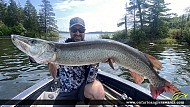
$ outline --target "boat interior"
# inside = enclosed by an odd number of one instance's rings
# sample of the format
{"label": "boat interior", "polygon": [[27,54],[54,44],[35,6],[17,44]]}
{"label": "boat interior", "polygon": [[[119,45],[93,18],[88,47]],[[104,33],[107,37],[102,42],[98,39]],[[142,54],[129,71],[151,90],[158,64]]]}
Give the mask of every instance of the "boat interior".
{"label": "boat interior", "polygon": [[[154,101],[150,94],[150,91],[134,83],[121,78],[112,74],[107,73],[99,70],[97,79],[103,84],[105,91],[106,96],[105,97],[103,103],[102,101],[99,107],[155,107],[155,105],[151,104],[152,105],[140,104],[141,105],[132,103],[129,101],[140,101],[138,100],[147,101]],[[17,104],[16,104],[11,107],[53,107],[53,105],[51,104],[46,105],[40,104],[37,101],[45,100],[50,101],[50,100],[54,101],[57,99],[55,99],[59,92],[59,82],[56,81],[51,78],[47,78],[40,82],[27,89],[12,99],[13,100],[18,100]],[[83,103],[85,102],[78,102],[76,106],[77,107],[84,107],[84,106],[88,107],[90,103],[88,104]],[[170,99],[167,97],[162,95],[157,98],[162,100],[165,99]],[[156,107],[169,107],[166,105],[156,105]],[[30,104],[26,105],[26,101],[29,100],[30,100]],[[127,104],[125,103],[125,101],[129,102],[131,103]]]}

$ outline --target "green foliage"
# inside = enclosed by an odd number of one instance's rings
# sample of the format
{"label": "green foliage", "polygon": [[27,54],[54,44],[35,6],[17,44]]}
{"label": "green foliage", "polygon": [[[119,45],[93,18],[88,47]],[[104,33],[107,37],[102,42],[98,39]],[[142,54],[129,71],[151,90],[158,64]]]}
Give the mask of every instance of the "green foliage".
{"label": "green foliage", "polygon": [[55,13],[53,11],[52,5],[51,5],[49,0],[42,0],[42,5],[39,6],[41,6],[41,10],[39,12],[39,22],[40,28],[42,32],[47,33],[51,31],[55,31],[56,33],[58,26],[57,28],[55,17]]}
{"label": "green foliage", "polygon": [[[127,14],[127,23],[133,25],[129,30],[128,28],[128,32],[130,32],[127,37],[129,39],[135,43],[153,42],[157,41],[158,43],[162,43],[167,44],[176,43],[181,41],[185,41],[190,43],[190,7],[186,9],[186,14],[183,15],[178,17],[177,18],[176,13],[169,13],[170,8],[166,7],[170,4],[165,2],[164,0],[130,0],[128,8],[126,4],[126,12],[125,17]],[[123,39],[126,38],[125,36],[121,36],[121,34],[117,34],[116,39],[121,38]],[[120,26],[126,23],[126,21],[120,21],[118,24]],[[120,19],[124,20],[125,18]]]}
{"label": "green foliage", "polygon": [[10,35],[10,31],[8,27],[2,22],[0,22],[0,36],[6,36]]}
{"label": "green foliage", "polygon": [[5,20],[5,16],[7,8],[6,3],[5,4],[3,0],[0,0],[0,21],[4,21]]}
{"label": "green foliage", "polygon": [[169,36],[168,33],[169,29],[167,21],[163,20],[162,19],[160,23],[159,21],[158,30],[158,36],[160,37],[157,37],[158,39],[163,38],[167,38]]}
{"label": "green foliage", "polygon": [[[128,18],[128,22],[133,22],[133,28],[131,28],[132,31],[130,36],[131,40],[132,40],[138,43],[148,40],[149,41],[151,41],[155,39],[165,38],[168,37],[168,28],[169,30],[168,24],[168,20],[172,14],[168,14],[169,9],[167,7],[168,4],[165,3],[164,0],[130,0],[129,5],[129,7],[126,7],[126,13]],[[121,25],[124,24],[123,21],[117,24]],[[123,17],[122,19],[124,19]]]}
{"label": "green foliage", "polygon": [[180,30],[181,29],[172,28],[170,30],[169,28],[168,35],[170,35],[170,38],[177,39],[181,38],[180,35],[181,37],[180,33],[181,35]]}
{"label": "green foliage", "polygon": [[49,37],[59,37],[59,32],[51,31],[46,35]]}
{"label": "green foliage", "polygon": [[129,41],[126,35],[126,31],[124,30],[120,30],[122,31],[117,31],[112,34],[102,34],[99,36],[103,39],[112,39],[117,41],[124,42],[125,43]]}
{"label": "green foliage", "polygon": [[176,39],[169,38],[165,38],[163,39],[157,40],[156,44],[157,43],[158,44],[177,44],[177,43]]}
{"label": "green foliage", "polygon": [[26,17],[24,22],[24,26],[28,31],[32,33],[33,32],[38,31],[39,26],[38,21],[37,11],[36,11],[35,7],[31,4],[29,0],[27,0],[25,5],[24,10],[25,17]]}
{"label": "green foliage", "polygon": [[24,27],[20,22],[16,27],[16,25],[12,27],[11,26],[11,30],[13,34],[24,35],[26,33],[26,29]]}
{"label": "green foliage", "polygon": [[190,43],[190,29],[189,28],[185,28],[183,32],[183,35],[181,41],[184,41]]}
{"label": "green foliage", "polygon": [[132,41],[136,44],[143,43],[147,41],[146,35],[144,31],[141,31],[141,29],[136,29],[135,33],[133,30],[130,36],[131,40]]}
{"label": "green foliage", "polygon": [[189,11],[187,13],[182,15],[178,17],[175,17],[170,20],[169,21],[169,29],[170,27],[168,35],[170,35],[171,38],[175,39],[180,42],[186,42],[190,43],[190,31],[189,27],[190,28]]}
{"label": "green foliage", "polygon": [[[56,15],[53,13],[53,9],[49,1],[47,0],[42,0],[42,3],[46,3],[43,5],[47,7],[42,7],[41,11],[42,10],[45,9],[46,11],[46,13],[40,12],[42,16],[42,14],[46,14],[46,17],[44,17],[38,16],[37,10],[35,8],[31,3],[30,0],[27,0],[24,8],[23,9],[20,5],[19,7],[14,0],[9,0],[9,3],[7,4],[2,0],[0,0],[0,36],[7,36],[13,34],[17,34],[24,35],[28,36],[35,37],[42,35],[55,36],[57,36],[57,33],[52,33],[52,31],[55,32],[57,32],[57,27],[55,23],[56,22],[54,16]],[[43,26],[44,24],[45,23],[40,23],[39,20],[46,20],[46,27],[43,27],[46,29],[40,29],[40,25]],[[44,32],[44,31],[48,31],[49,32]],[[41,17],[41,19],[38,18]],[[45,34],[46,33],[48,34]]]}
{"label": "green foliage", "polygon": [[103,39],[111,39],[112,37],[112,35],[110,34],[102,34],[99,36]]}
{"label": "green foliage", "polygon": [[8,27],[12,27],[16,25],[17,25],[22,22],[23,17],[21,17],[20,10],[17,5],[15,1],[14,0],[10,0],[10,4],[8,5],[7,10],[5,17],[5,21],[4,22]]}
{"label": "green foliage", "polygon": [[122,42],[126,42],[127,37],[126,36],[126,31],[124,30],[120,31],[116,31],[116,32],[112,34],[112,39]]}
{"label": "green foliage", "polygon": [[41,37],[39,36],[40,34],[34,31],[31,31],[27,30],[24,35],[28,37],[39,37],[37,36]]}

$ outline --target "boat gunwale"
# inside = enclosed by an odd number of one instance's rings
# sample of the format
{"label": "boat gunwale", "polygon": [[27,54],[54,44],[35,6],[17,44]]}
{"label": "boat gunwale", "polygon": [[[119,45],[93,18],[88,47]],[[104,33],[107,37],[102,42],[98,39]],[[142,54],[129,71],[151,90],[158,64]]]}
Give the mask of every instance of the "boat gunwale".
{"label": "boat gunwale", "polygon": [[50,77],[47,78],[43,79],[43,80],[38,83],[37,83],[30,87],[25,90],[14,97],[11,99],[16,100],[18,99],[19,100],[24,100],[25,99],[33,93],[37,91],[49,83],[54,79]]}
{"label": "boat gunwale", "polygon": [[[134,90],[137,91],[141,92],[151,97],[152,99],[152,97],[149,90],[143,87],[128,80],[122,78],[116,75],[105,72],[99,69],[99,72],[98,73],[102,75],[110,78],[117,81],[121,82],[121,83],[131,87],[132,88],[136,89]],[[161,94],[160,97],[159,95],[157,99],[162,100],[172,100],[170,98]]]}
{"label": "boat gunwale", "polygon": [[29,97],[30,99],[30,96],[41,89],[43,89],[43,87],[47,86],[49,84],[53,81],[53,78],[51,77],[47,77],[49,78],[46,78],[42,80],[38,83],[37,83],[30,87],[25,90],[14,97],[9,101],[5,103],[6,104],[1,106],[4,107],[5,105],[5,107],[9,106],[10,107],[14,107],[24,100],[28,99]]}

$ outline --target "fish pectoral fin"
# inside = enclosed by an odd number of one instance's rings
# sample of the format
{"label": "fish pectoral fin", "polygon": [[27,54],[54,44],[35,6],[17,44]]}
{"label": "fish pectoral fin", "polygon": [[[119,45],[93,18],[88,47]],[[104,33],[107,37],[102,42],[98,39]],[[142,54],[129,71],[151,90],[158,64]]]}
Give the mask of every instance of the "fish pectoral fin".
{"label": "fish pectoral fin", "polygon": [[113,59],[109,58],[108,57],[108,61],[107,59],[104,63],[108,63],[110,67],[114,70],[115,70],[113,64],[115,61]]}
{"label": "fish pectoral fin", "polygon": [[159,71],[162,67],[162,65],[160,61],[159,61],[154,57],[148,54],[145,54],[146,56],[149,60],[153,66],[153,68],[159,69]]}
{"label": "fish pectoral fin", "polygon": [[48,63],[48,68],[50,72],[50,73],[54,79],[56,79],[57,73],[57,68],[56,64],[50,63]]}
{"label": "fish pectoral fin", "polygon": [[136,73],[133,71],[130,72],[131,75],[134,79],[137,84],[141,84],[144,80],[144,76]]}

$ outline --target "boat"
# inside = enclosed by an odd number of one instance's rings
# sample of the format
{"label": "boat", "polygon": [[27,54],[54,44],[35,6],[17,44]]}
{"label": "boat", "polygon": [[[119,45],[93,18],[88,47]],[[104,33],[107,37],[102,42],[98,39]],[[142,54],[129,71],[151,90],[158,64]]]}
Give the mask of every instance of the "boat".
{"label": "boat", "polygon": [[[99,69],[97,78],[103,85],[105,90],[105,94],[106,94],[105,100],[101,101],[94,101],[94,102],[99,104],[99,103],[104,107],[110,106],[119,107],[119,106],[126,107],[155,107],[155,105],[158,107],[164,107],[175,106],[177,105],[164,104],[166,105],[160,104],[156,105],[155,102],[159,101],[158,100],[154,100],[151,96],[150,91],[136,84],[125,79],[119,77],[115,75],[114,75],[100,70]],[[57,81],[53,80],[53,78],[49,77],[30,87],[19,94],[13,98],[9,101],[8,101],[1,107],[39,107],[37,106],[44,107],[52,107],[52,101],[56,101],[55,99],[58,94],[58,92],[59,86]],[[163,95],[161,95],[157,98],[162,101],[171,101],[171,99]],[[82,103],[78,102],[80,103],[77,103],[76,107],[79,106],[84,107],[82,106],[87,106]]]}

